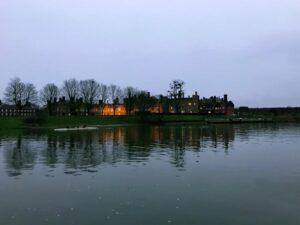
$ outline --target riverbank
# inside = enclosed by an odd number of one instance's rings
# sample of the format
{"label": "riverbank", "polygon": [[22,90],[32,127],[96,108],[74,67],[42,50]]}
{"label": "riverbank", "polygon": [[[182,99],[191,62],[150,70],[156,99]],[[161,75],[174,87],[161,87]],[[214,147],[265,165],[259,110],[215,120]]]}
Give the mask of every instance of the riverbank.
{"label": "riverbank", "polygon": [[[20,117],[4,117],[0,118],[0,129],[11,129],[34,128],[43,128],[48,129],[68,127],[73,127],[86,125],[87,126],[115,125],[122,124],[132,124],[155,123],[162,123],[197,122],[201,122],[205,123],[207,116],[195,115],[148,115],[140,116],[137,115],[133,116],[104,116],[100,117],[94,116],[49,116],[38,121],[34,120],[30,120]],[[209,118],[214,118],[225,119],[225,116],[213,116]]]}
{"label": "riverbank", "polygon": [[115,124],[135,124],[139,123],[138,117],[132,116],[108,116],[104,117],[88,116],[49,116],[38,122],[33,121],[29,121],[23,117],[0,117],[0,129],[15,129],[32,128],[49,129],[67,127],[73,127],[85,125],[90,126],[106,125]]}
{"label": "riverbank", "polygon": [[81,125],[92,126],[108,125],[129,124],[156,123],[158,124],[169,123],[197,122],[202,123],[239,123],[272,122],[300,122],[300,115],[297,114],[293,116],[289,115],[271,116],[256,116],[248,117],[228,116],[224,116],[190,115],[155,115],[133,116],[105,116],[101,117],[93,116],[50,116],[46,117],[41,120],[29,120],[22,117],[4,117],[0,118],[0,129],[4,130],[7,129],[38,128],[51,129],[55,128],[70,127],[83,126]]}

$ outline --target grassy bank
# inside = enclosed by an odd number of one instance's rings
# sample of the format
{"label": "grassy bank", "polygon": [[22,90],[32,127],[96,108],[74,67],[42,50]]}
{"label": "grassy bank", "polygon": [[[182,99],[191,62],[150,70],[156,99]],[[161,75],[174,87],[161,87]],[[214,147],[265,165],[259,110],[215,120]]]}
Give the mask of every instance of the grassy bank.
{"label": "grassy bank", "polygon": [[137,124],[142,122],[141,118],[137,116],[107,116],[103,117],[91,116],[49,116],[38,122],[32,121],[34,122],[28,122],[26,118],[22,117],[0,117],[0,130],[11,129],[36,128],[50,128],[73,127],[85,125],[88,126],[106,125],[123,124]]}
{"label": "grassy bank", "polygon": [[0,117],[0,130],[13,129],[17,129],[22,128],[24,127],[23,118],[15,117]]}
{"label": "grassy bank", "polygon": [[224,119],[228,117],[224,116],[214,116],[196,115],[146,115],[141,118],[142,121],[148,123],[169,123],[174,122],[178,123],[183,122],[205,122],[208,118],[215,119]]}
{"label": "grassy bank", "polygon": [[102,125],[127,124],[155,123],[183,122],[205,122],[206,116],[190,115],[147,115],[145,116],[105,116],[101,117],[93,116],[51,116],[47,117],[40,122],[33,122],[27,123],[25,118],[17,117],[4,117],[0,118],[0,129],[11,129],[34,128],[49,128],[72,127],[85,125],[89,126]]}
{"label": "grassy bank", "polygon": [[[88,126],[103,125],[130,124],[153,123],[160,123],[160,124],[173,122],[177,123],[184,122],[205,122],[213,120],[220,121],[229,119],[229,117],[223,116],[215,116],[193,115],[147,115],[143,116],[106,116],[102,117],[92,116],[50,116],[45,118],[41,121],[37,122],[29,122],[23,118],[19,117],[4,117],[0,118],[0,130],[11,129],[34,128],[43,128],[48,129],[66,127],[73,127],[85,125]],[[275,122],[300,122],[300,114],[292,115],[286,114],[288,115],[252,115],[242,116],[242,118],[266,118],[271,119]]]}
{"label": "grassy bank", "polygon": [[248,109],[244,109],[236,110],[236,113],[239,117],[244,118],[271,118],[275,122],[300,122],[300,108],[246,108]]}

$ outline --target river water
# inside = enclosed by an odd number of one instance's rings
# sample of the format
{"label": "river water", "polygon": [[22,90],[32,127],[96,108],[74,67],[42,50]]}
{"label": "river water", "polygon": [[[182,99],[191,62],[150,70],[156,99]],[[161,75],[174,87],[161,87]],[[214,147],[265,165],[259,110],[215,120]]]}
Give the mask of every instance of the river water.
{"label": "river water", "polygon": [[82,225],[161,225],[165,224],[192,225],[196,224],[215,225],[300,225],[300,124],[268,124],[203,126],[198,124],[175,124],[160,126],[147,125],[102,127],[99,131],[58,133],[42,131],[8,131],[0,133],[0,225],[67,225],[71,224]]}

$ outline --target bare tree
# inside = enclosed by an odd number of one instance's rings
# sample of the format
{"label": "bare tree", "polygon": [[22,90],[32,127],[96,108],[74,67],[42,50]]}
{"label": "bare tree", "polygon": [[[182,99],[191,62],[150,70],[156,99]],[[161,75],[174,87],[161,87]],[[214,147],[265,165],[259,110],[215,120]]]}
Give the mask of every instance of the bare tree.
{"label": "bare tree", "polygon": [[66,96],[71,102],[75,101],[79,94],[79,85],[77,80],[73,78],[74,79],[65,80],[63,86],[63,92],[65,96],[66,94]]}
{"label": "bare tree", "polygon": [[168,92],[170,97],[173,98],[179,98],[183,97],[184,91],[183,87],[184,89],[185,82],[181,80],[173,80],[170,84],[169,86],[170,88]]}
{"label": "bare tree", "polygon": [[5,100],[8,104],[9,103],[16,105],[21,106],[22,102],[25,85],[20,79],[21,78],[14,78],[12,79],[11,79],[7,86],[5,90]]}
{"label": "bare tree", "polygon": [[99,93],[100,93],[100,97],[104,104],[105,103],[106,103],[108,99],[108,89],[107,85],[103,84],[100,84]]}
{"label": "bare tree", "polygon": [[112,103],[113,103],[116,97],[116,93],[118,86],[113,84],[112,84],[108,87],[110,99]]}
{"label": "bare tree", "polygon": [[43,103],[47,105],[47,108],[50,115],[53,114],[54,110],[54,106],[53,103],[55,103],[55,99],[57,99],[59,95],[59,88],[53,83],[48,83],[50,84],[46,84],[40,92],[40,99]]}
{"label": "bare tree", "polygon": [[116,92],[116,98],[118,98],[119,102],[123,102],[124,100],[124,91],[119,87],[117,87]]}
{"label": "bare tree", "polygon": [[140,91],[136,88],[129,86],[125,88],[124,91],[124,98],[127,98],[135,95],[139,93]]}
{"label": "bare tree", "polygon": [[170,98],[173,98],[172,105],[174,107],[175,113],[179,113],[180,111],[180,99],[184,97],[184,86],[185,82],[181,80],[173,80],[170,84],[169,86],[170,88],[168,92]]}
{"label": "bare tree", "polygon": [[56,99],[57,99],[59,95],[59,88],[53,83],[48,83],[50,84],[46,84],[40,92],[40,100],[45,104],[49,103],[53,103],[55,98]]}
{"label": "bare tree", "polygon": [[93,79],[88,79],[90,80],[84,80],[80,81],[79,86],[79,88],[80,94],[83,99],[84,103],[93,104],[95,101],[99,96],[99,89],[100,87],[98,82]]}
{"label": "bare tree", "polygon": [[32,83],[26,83],[24,88],[22,104],[25,105],[27,105],[37,103],[38,97],[38,93],[35,87]]}
{"label": "bare tree", "polygon": [[134,109],[135,104],[136,96],[139,92],[138,89],[134,88],[129,86],[124,89],[124,102],[126,110],[129,115],[131,115],[131,114]]}

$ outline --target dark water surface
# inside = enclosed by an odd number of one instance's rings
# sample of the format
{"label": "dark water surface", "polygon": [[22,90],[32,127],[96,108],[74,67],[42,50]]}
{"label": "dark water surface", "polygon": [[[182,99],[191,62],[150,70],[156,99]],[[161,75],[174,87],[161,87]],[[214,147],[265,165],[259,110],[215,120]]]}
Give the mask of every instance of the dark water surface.
{"label": "dark water surface", "polygon": [[195,124],[190,125],[142,126],[128,126],[104,127],[98,131],[61,133],[36,131],[1,132],[0,137],[0,225],[67,225],[71,224],[84,225],[102,224],[107,225],[161,225],[166,224],[191,225],[195,224],[216,225],[300,225],[300,125],[294,124],[272,125],[274,124],[202,126]]}

